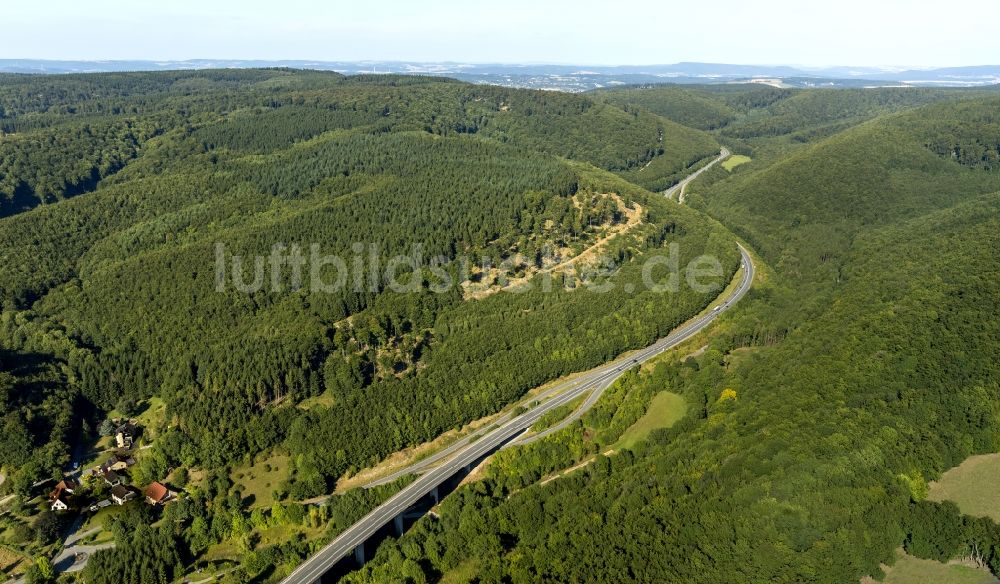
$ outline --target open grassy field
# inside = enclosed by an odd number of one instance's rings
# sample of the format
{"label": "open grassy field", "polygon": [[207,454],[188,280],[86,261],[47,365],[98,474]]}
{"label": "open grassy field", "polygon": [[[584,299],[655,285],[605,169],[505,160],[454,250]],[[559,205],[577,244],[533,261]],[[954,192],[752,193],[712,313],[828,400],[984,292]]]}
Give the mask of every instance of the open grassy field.
{"label": "open grassy field", "polygon": [[151,397],[144,405],[140,414],[135,417],[135,421],[143,430],[142,443],[148,444],[155,440],[158,428],[162,427],[166,413],[166,406],[164,401],[158,397]]}
{"label": "open grassy field", "polygon": [[615,450],[632,448],[638,442],[645,439],[653,430],[670,427],[684,416],[687,408],[687,404],[682,396],[669,392],[664,391],[654,396],[645,414],[624,432],[620,439],[611,448]]}
{"label": "open grassy field", "polygon": [[440,580],[441,584],[464,584],[475,580],[479,563],[475,558],[464,561],[454,568],[445,573]]}
{"label": "open grassy field", "polygon": [[1000,492],[995,487],[1000,481],[1000,453],[970,456],[958,466],[945,472],[939,481],[932,482],[929,486],[929,499],[935,501],[950,500],[956,503],[963,513],[974,516],[986,516],[1000,522]]}
{"label": "open grassy field", "polygon": [[288,477],[289,458],[285,455],[275,454],[249,467],[238,467],[231,472],[231,479],[240,488],[243,497],[253,496],[253,507],[270,507],[274,501],[272,494],[281,482]]}
{"label": "open grassy field", "polygon": [[750,157],[742,155],[733,155],[721,163],[722,167],[726,170],[730,172],[737,167],[741,165],[749,162],[752,160]]}
{"label": "open grassy field", "polygon": [[725,363],[727,370],[735,369],[736,368],[753,356],[753,354],[760,351],[760,347],[739,347],[729,352],[725,357]]}
{"label": "open grassy field", "polygon": [[[84,532],[96,527],[100,527],[110,534],[110,531],[106,529],[110,524],[110,520],[119,515],[125,512],[125,508],[117,505],[112,505],[102,509],[96,513],[86,515],[84,522],[79,529],[79,532]],[[101,538],[94,538],[100,541]]]}
{"label": "open grassy field", "polygon": [[25,558],[20,554],[5,546],[0,546],[0,580],[3,580],[2,573],[13,574],[23,571]]}
{"label": "open grassy field", "polygon": [[946,564],[930,560],[919,559],[901,552],[896,562],[892,567],[884,568],[886,574],[883,584],[998,584],[1000,581],[987,572],[972,567],[959,564]]}

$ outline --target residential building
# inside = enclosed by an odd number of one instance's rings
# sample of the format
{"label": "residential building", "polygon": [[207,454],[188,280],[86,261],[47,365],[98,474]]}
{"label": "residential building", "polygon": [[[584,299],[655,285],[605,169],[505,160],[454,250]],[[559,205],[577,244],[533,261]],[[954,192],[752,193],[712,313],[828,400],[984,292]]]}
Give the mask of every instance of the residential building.
{"label": "residential building", "polygon": [[103,472],[114,471],[123,471],[135,464],[135,460],[131,456],[120,454],[115,454],[106,460],[104,464],[100,467]]}
{"label": "residential building", "polygon": [[104,480],[108,485],[112,487],[121,486],[124,482],[122,478],[119,474],[112,470],[106,470],[102,475]]}
{"label": "residential building", "polygon": [[64,511],[69,509],[68,495],[73,493],[77,486],[72,480],[61,480],[49,494],[50,507],[52,511]]}
{"label": "residential building", "polygon": [[120,506],[125,504],[125,503],[134,499],[136,495],[135,491],[130,488],[120,484],[112,488],[111,493],[111,499],[115,504]]}
{"label": "residential building", "polygon": [[115,432],[115,436],[117,447],[123,449],[130,449],[134,446],[134,441],[137,431],[136,426],[130,422],[126,422],[120,425],[119,425]]}
{"label": "residential building", "polygon": [[164,485],[158,482],[154,482],[147,486],[144,492],[148,503],[152,505],[162,504],[168,501],[173,497],[173,493]]}

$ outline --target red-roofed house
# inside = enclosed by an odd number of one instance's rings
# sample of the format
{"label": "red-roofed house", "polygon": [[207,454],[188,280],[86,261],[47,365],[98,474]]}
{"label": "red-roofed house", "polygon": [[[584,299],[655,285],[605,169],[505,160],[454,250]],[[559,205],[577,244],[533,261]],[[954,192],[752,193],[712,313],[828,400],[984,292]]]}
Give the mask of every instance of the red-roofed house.
{"label": "red-roofed house", "polygon": [[64,511],[69,509],[67,495],[73,493],[76,488],[76,484],[70,480],[63,480],[58,483],[53,491],[49,495],[50,507],[52,511]]}
{"label": "red-roofed house", "polygon": [[148,503],[152,505],[162,504],[170,500],[173,494],[170,491],[166,486],[158,482],[154,482],[147,486],[144,492]]}

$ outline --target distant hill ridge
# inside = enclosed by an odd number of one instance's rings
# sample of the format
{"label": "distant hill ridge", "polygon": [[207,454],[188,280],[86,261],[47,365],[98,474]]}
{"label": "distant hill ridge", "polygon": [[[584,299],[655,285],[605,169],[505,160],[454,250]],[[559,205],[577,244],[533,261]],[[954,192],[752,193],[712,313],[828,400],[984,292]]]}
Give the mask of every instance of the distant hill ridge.
{"label": "distant hill ridge", "polygon": [[186,70],[230,68],[284,67],[298,69],[331,70],[347,74],[368,73],[427,74],[444,75],[466,80],[505,85],[527,86],[576,91],[624,83],[675,82],[726,82],[756,78],[778,78],[797,86],[833,82],[834,86],[895,83],[922,86],[979,86],[1000,84],[1000,65],[961,66],[938,68],[887,68],[843,66],[820,68],[794,66],[687,62],[653,65],[596,66],[581,64],[526,64],[508,63],[478,64],[454,62],[285,60],[192,59],[188,60],[74,60],[0,59],[0,72],[38,74],[86,73],[93,72]]}

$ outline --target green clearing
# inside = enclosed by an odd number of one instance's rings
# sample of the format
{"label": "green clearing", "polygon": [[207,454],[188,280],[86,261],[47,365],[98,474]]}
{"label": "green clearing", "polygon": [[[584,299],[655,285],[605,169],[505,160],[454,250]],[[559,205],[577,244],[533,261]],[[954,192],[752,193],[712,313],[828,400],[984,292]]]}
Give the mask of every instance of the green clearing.
{"label": "green clearing", "polygon": [[85,521],[79,531],[86,531],[95,527],[104,527],[108,525],[109,520],[124,512],[123,506],[112,505],[101,509],[96,513],[88,515]]}
{"label": "green clearing", "polygon": [[335,398],[331,395],[327,393],[324,393],[320,395],[308,398],[299,403],[298,407],[303,410],[308,410],[317,407],[331,407],[336,404]]}
{"label": "green clearing", "polygon": [[631,449],[640,441],[646,439],[653,430],[671,427],[686,414],[687,405],[683,397],[674,393],[663,391],[653,397],[645,414],[624,432],[621,437],[611,448],[616,449]]}
{"label": "green clearing", "polygon": [[81,459],[80,469],[91,469],[96,467],[105,462],[112,453],[115,445],[113,437],[101,437],[93,446],[91,450]]}
{"label": "green clearing", "polygon": [[238,467],[232,471],[231,478],[235,484],[241,491],[243,497],[253,496],[253,507],[269,507],[274,503],[273,493],[280,483],[288,477],[289,456],[285,455],[275,454],[265,459],[260,460],[252,466]]}
{"label": "green clearing", "polygon": [[981,517],[989,517],[996,521],[1000,521],[1000,491],[992,487],[1000,483],[1000,453],[971,456],[960,464],[944,473],[939,481],[932,482],[929,486],[929,499],[935,501],[949,500],[954,502],[964,514]]}
{"label": "green clearing", "polygon": [[154,396],[147,400],[140,414],[135,417],[135,421],[142,429],[142,442],[149,445],[156,437],[159,428],[162,426],[166,416],[166,403],[160,398]]}
{"label": "green clearing", "polygon": [[902,553],[892,568],[886,568],[886,576],[882,583],[887,584],[996,584],[1000,581],[987,572],[963,565],[957,564],[946,564],[931,560],[920,559]]}
{"label": "green clearing", "polygon": [[739,166],[747,163],[753,160],[749,157],[744,155],[733,155],[721,163],[721,165],[726,171],[732,172],[735,168]]}
{"label": "green clearing", "polygon": [[235,541],[231,540],[226,540],[221,543],[210,546],[199,559],[203,562],[210,563],[229,561],[238,561],[242,553],[237,546]]}
{"label": "green clearing", "polygon": [[306,539],[311,539],[319,537],[327,530],[327,524],[323,524],[318,527],[310,527],[294,525],[279,525],[256,531],[260,538],[256,545],[256,549],[262,549],[268,546],[281,544],[295,539],[299,534],[303,534]]}
{"label": "green clearing", "polygon": [[441,584],[463,584],[475,581],[477,575],[479,571],[480,562],[476,559],[469,559],[464,561],[454,568],[445,573],[440,580]]}
{"label": "green clearing", "polygon": [[744,363],[751,359],[754,354],[760,351],[760,349],[755,347],[741,347],[731,351],[726,355],[724,360],[727,370],[732,370],[739,367]]}

